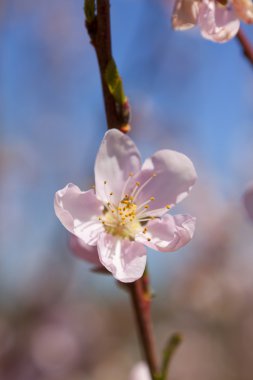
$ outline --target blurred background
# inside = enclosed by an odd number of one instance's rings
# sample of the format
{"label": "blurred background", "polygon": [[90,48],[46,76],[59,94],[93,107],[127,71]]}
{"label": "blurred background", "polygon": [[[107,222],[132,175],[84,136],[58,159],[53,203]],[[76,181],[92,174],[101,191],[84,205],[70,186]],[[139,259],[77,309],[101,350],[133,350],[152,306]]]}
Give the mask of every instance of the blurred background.
{"label": "blurred background", "polygon": [[[106,128],[105,118],[97,63],[85,29],[82,0],[0,0],[0,230],[1,240],[0,269],[0,380],[96,380],[127,379],[131,368],[141,357],[130,300],[127,294],[116,285],[112,277],[92,273],[90,265],[73,257],[68,247],[68,235],[55,216],[53,208],[54,192],[72,181],[84,190],[93,184],[93,166],[97,150]],[[171,2],[162,0],[111,0],[113,47],[114,53],[132,109],[132,137],[136,142],[144,158],[161,148],[180,150],[192,159],[200,177],[189,198],[176,210],[197,216],[196,236],[187,247],[174,254],[149,253],[149,264],[154,291],[153,314],[158,345],[161,351],[170,333],[181,330],[184,340],[173,360],[170,380],[252,380],[253,364],[253,227],[247,219],[241,204],[242,193],[253,176],[253,110],[252,106],[253,72],[236,39],[224,45],[213,44],[201,38],[198,30],[173,32],[170,25]],[[253,29],[244,28],[250,39]]]}

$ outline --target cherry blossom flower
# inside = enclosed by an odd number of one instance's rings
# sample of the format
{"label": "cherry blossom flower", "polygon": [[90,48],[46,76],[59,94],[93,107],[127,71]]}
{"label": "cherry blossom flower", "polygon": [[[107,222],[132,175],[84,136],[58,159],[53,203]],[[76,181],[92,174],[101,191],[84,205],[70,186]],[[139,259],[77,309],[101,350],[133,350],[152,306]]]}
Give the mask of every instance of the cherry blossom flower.
{"label": "cherry blossom flower", "polygon": [[251,183],[246,190],[243,195],[243,203],[248,216],[251,221],[253,222],[253,183]]}
{"label": "cherry blossom flower", "polygon": [[253,23],[253,5],[251,0],[176,0],[172,17],[172,25],[175,30],[184,30],[189,29],[199,24],[202,36],[207,39],[217,42],[226,42],[234,37],[237,33],[239,29],[241,20],[248,24]]}
{"label": "cherry blossom flower", "polygon": [[[146,263],[146,246],[162,252],[169,252],[177,250],[186,244],[192,239],[195,228],[195,218],[188,215],[177,215],[173,216],[167,213],[171,207],[185,198],[188,194],[196,180],[196,173],[193,165],[189,158],[182,154],[171,150],[160,150],[141,164],[141,160],[139,152],[133,141],[126,135],[115,129],[107,131],[98,152],[95,164],[95,188],[87,191],[82,191],[75,185],[71,183],[55,194],[55,213],[67,230],[83,241],[84,247],[91,246],[89,254],[94,254],[94,261],[98,257],[103,266],[112,273],[115,278],[123,282],[132,282],[141,277],[144,271]],[[83,254],[79,251],[79,256]]]}

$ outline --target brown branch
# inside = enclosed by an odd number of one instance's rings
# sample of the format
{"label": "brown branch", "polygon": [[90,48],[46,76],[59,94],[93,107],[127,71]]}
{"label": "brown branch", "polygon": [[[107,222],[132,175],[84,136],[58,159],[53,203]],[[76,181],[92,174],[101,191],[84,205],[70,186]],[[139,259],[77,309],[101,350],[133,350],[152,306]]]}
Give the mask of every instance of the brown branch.
{"label": "brown branch", "polygon": [[159,373],[159,369],[157,355],[156,351],[151,318],[150,307],[151,302],[150,300],[150,296],[145,289],[147,280],[145,276],[138,280],[133,283],[129,284],[129,288],[131,293],[133,305],[134,310],[139,332],[139,336],[142,344],[144,353],[149,367],[152,378],[154,380]]}
{"label": "brown branch", "polygon": [[97,0],[97,4],[96,15],[94,19],[91,23],[86,22],[86,26],[91,39],[91,42],[94,47],[96,54],[98,62],[102,86],[105,109],[108,129],[115,128],[127,133],[128,122],[118,113],[117,109],[117,105],[113,96],[110,92],[107,84],[105,80],[105,73],[108,63],[113,59],[112,52],[111,34],[110,21],[110,4],[109,0]]}
{"label": "brown branch", "polygon": [[244,56],[247,58],[251,65],[253,65],[253,48],[250,43],[243,31],[242,32],[241,28],[240,28],[236,36],[242,48]]}
{"label": "brown branch", "polygon": [[[125,133],[129,131],[127,121],[129,113],[128,103],[124,104],[122,115],[119,114],[115,100],[110,92],[104,76],[108,63],[113,59],[112,54],[110,22],[110,4],[109,0],[97,0],[97,4],[96,13],[90,21],[86,20],[86,26],[91,39],[91,42],[95,49],[97,57],[100,73],[102,85],[104,102],[107,120],[108,129],[115,128],[119,129]],[[145,355],[150,371],[152,379],[155,380],[159,371],[158,362],[155,346],[150,310],[149,277],[148,279],[147,270],[142,278],[128,286],[130,290],[131,295],[140,337]]]}

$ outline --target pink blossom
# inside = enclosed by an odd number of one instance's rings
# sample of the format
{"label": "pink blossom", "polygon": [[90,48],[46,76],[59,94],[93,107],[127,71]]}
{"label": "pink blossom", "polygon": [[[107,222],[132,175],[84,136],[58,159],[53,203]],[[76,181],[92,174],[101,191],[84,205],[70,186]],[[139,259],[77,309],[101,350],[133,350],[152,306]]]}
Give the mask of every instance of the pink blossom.
{"label": "pink blossom", "polygon": [[[137,148],[132,140],[126,135],[114,129],[106,133],[98,152],[95,164],[95,188],[87,191],[82,191],[75,185],[70,183],[55,194],[55,211],[62,224],[74,235],[80,239],[85,247],[89,246],[89,255],[94,253],[94,260],[97,260],[97,252],[100,261],[105,268],[112,273],[115,278],[123,282],[133,282],[142,276],[146,263],[146,246],[162,252],[169,252],[177,250],[186,244],[192,239],[195,228],[195,218],[188,215],[177,215],[173,216],[168,214],[169,209],[186,197],[196,180],[196,173],[192,162],[183,154],[169,150],[158,151],[141,165],[141,159]],[[75,253],[86,258],[86,254],[77,249]]]}
{"label": "pink blossom", "polygon": [[101,267],[101,265],[98,254],[97,248],[96,246],[92,246],[87,244],[82,240],[76,236],[75,235],[71,235],[69,243],[69,246],[72,252],[79,258],[96,265]]}
{"label": "pink blossom", "polygon": [[234,37],[238,32],[240,25],[240,19],[246,23],[253,23],[253,5],[251,0],[219,0],[221,1],[213,0],[176,0],[172,17],[172,24],[174,29],[179,30],[185,30],[193,27],[199,25],[203,37],[216,42],[226,42]]}
{"label": "pink blossom", "polygon": [[136,364],[131,371],[130,374],[129,380],[152,380],[150,374],[147,364],[144,362],[140,362]]}
{"label": "pink blossom", "polygon": [[253,222],[253,183],[251,183],[248,187],[243,195],[243,200],[244,206],[250,220]]}

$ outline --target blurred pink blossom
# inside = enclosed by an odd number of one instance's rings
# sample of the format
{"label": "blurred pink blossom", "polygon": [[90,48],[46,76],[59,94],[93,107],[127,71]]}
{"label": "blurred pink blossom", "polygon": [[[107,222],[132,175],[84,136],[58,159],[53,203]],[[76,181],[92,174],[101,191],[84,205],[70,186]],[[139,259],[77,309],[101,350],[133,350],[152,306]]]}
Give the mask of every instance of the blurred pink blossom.
{"label": "blurred pink blossom", "polygon": [[[146,263],[146,250],[144,245],[162,252],[170,252],[179,249],[191,240],[195,229],[195,218],[188,215],[167,215],[168,210],[187,196],[196,180],[196,173],[193,165],[189,158],[182,154],[171,150],[162,150],[157,152],[150,158],[146,159],[142,166],[139,152],[133,141],[129,137],[114,128],[106,133],[97,155],[95,166],[95,178],[96,188],[83,192],[75,184],[69,184],[64,188],[58,191],[55,196],[55,211],[62,224],[73,234],[83,241],[85,245],[97,247],[99,259],[106,269],[112,273],[115,278],[123,282],[133,282],[142,276]],[[94,248],[94,257],[97,254]]]}
{"label": "blurred pink blossom", "polygon": [[151,380],[151,378],[149,370],[147,364],[144,362],[140,362],[136,364],[131,371],[130,375],[129,380]]}
{"label": "blurred pink blossom", "polygon": [[172,24],[174,29],[179,30],[184,30],[189,29],[197,25],[200,27],[201,33],[204,38],[217,42],[226,42],[233,38],[238,32],[240,25],[240,19],[246,23],[250,24],[253,23],[253,5],[251,0],[229,0],[225,1],[221,0],[220,1],[214,0],[176,0],[172,17]]}
{"label": "blurred pink blossom", "polygon": [[243,200],[244,206],[248,216],[253,223],[253,183],[251,183],[246,190],[243,195]]}

